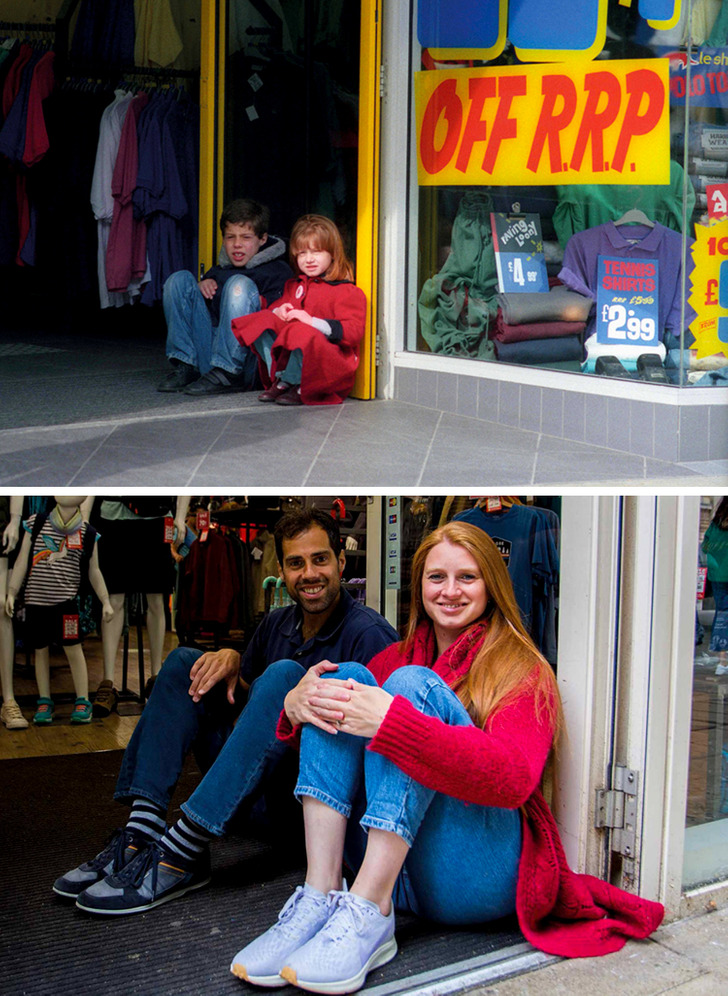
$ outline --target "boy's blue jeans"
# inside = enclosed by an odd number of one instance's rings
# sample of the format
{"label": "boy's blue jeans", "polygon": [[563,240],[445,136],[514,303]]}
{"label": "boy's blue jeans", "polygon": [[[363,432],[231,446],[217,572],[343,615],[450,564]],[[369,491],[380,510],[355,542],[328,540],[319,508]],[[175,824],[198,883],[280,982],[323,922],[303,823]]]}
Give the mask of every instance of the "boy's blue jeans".
{"label": "boy's blue jeans", "polygon": [[155,686],[125,752],[114,797],[127,803],[136,798],[146,798],[167,810],[188,751],[192,750],[205,776],[181,808],[193,821],[220,837],[243,804],[252,802],[269,784],[290,749],[276,738],[276,727],[286,694],[298,683],[306,670],[294,660],[283,660],[269,666],[251,686],[246,706],[242,711],[228,703],[225,683],[217,684],[196,704],[188,694],[190,669],[202,652],[189,648],[176,648],[167,658],[156,679]]}
{"label": "boy's blue jeans", "polygon": [[[396,907],[439,922],[457,924],[485,922],[514,912],[521,842],[520,817],[518,811],[466,803],[424,787],[383,756],[366,750],[367,740],[347,734],[330,735],[309,724],[302,731],[299,777],[295,795],[315,797],[350,819],[347,832],[346,861],[355,871],[361,863],[366,845],[366,828],[377,828],[399,834],[411,847],[392,897]],[[396,670],[382,686],[393,695],[405,695],[421,713],[438,717],[450,725],[473,725],[463,705],[441,678],[425,667],[408,666]],[[333,677],[353,677],[361,683],[375,684],[372,674],[360,664],[341,665]],[[453,766],[459,764],[458,757],[451,758]]]}
{"label": "boy's blue jeans", "polygon": [[166,354],[168,358],[180,360],[197,369],[203,374],[214,368],[220,368],[236,376],[249,376],[252,388],[257,370],[257,360],[251,351],[237,340],[231,329],[231,320],[260,310],[260,298],[257,285],[243,273],[232,276],[224,283],[220,298],[219,325],[213,326],[209,309],[193,274],[185,269],[170,275],[163,287],[163,306],[167,327]]}

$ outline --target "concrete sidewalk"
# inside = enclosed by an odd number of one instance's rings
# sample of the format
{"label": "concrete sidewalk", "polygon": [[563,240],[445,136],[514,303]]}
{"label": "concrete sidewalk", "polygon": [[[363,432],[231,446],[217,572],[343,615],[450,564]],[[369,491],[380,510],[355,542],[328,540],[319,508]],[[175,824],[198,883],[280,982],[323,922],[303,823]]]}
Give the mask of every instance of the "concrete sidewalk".
{"label": "concrete sidewalk", "polygon": [[661,926],[649,939],[642,941],[629,941],[621,951],[599,958],[561,960],[546,965],[534,971],[471,989],[473,996],[581,996],[693,996],[726,996],[728,992],[728,908],[699,914]]}

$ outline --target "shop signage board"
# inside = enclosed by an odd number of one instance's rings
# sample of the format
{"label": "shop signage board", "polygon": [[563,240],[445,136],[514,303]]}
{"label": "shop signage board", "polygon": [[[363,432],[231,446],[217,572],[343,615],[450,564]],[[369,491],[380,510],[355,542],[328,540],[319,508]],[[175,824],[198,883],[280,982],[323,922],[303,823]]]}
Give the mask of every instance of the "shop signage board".
{"label": "shop signage board", "polygon": [[[547,62],[565,62],[575,59],[594,59],[603,48],[606,37],[609,0],[474,0],[418,0],[418,39],[423,48],[428,48],[435,59],[476,59],[485,61],[494,59],[504,51],[506,40],[511,42],[520,61]],[[654,30],[667,30],[679,23],[683,0],[632,0],[635,11]],[[625,6],[630,6],[630,0],[619,0]]]}
{"label": "shop signage board", "polygon": [[597,278],[596,336],[599,343],[621,346],[634,346],[636,350],[649,346],[656,346],[659,342],[658,311],[659,271],[658,260],[600,256],[598,257]]}
{"label": "shop signage board", "polygon": [[513,215],[502,212],[492,212],[491,221],[499,290],[504,293],[511,292],[548,292],[548,278],[544,254],[540,218],[538,214],[530,213]]}
{"label": "shop signage board", "polygon": [[420,71],[414,75],[417,127],[418,181],[421,186],[449,185],[632,184],[665,184],[669,182],[670,148],[668,83],[669,67],[666,59],[573,63],[568,66],[538,65]]}
{"label": "shop signage board", "polygon": [[385,529],[385,553],[386,567],[385,588],[390,589],[399,589],[401,585],[400,574],[401,552],[401,519],[402,515],[401,498],[397,496],[388,496],[386,500]]}
{"label": "shop signage board", "polygon": [[728,107],[728,48],[713,48],[700,47],[691,50],[689,55],[686,51],[659,48],[655,50],[668,60],[670,71],[670,99],[672,106],[685,106],[688,97],[691,106],[722,108]]}

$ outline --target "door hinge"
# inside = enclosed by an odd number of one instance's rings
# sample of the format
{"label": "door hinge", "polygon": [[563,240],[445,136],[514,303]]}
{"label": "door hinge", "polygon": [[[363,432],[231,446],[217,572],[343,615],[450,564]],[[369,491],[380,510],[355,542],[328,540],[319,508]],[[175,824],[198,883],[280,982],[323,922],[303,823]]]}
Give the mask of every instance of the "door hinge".
{"label": "door hinge", "polygon": [[381,336],[378,332],[375,336],[375,366],[379,368],[382,364],[382,343]]}
{"label": "door hinge", "polygon": [[621,765],[617,765],[614,772],[612,789],[596,789],[595,817],[594,824],[596,828],[608,828],[612,830],[611,849],[631,861],[635,860],[636,844],[637,798],[639,778],[639,772]]}
{"label": "door hinge", "polygon": [[386,80],[385,67],[382,62],[380,65],[380,99],[383,99],[385,95],[385,86]]}

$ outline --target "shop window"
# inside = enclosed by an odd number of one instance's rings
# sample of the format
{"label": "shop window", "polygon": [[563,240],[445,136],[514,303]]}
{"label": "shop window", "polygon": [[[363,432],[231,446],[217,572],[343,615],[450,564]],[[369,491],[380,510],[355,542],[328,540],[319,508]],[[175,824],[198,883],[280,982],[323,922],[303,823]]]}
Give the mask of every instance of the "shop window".
{"label": "shop window", "polygon": [[489,4],[468,0],[420,0],[416,6],[415,145],[419,208],[415,251],[410,254],[411,278],[416,287],[417,318],[408,331],[407,349],[488,362],[686,387],[728,385],[728,19],[719,6],[681,0],[626,5],[596,1],[579,5],[579,29],[557,13],[565,5],[523,0]]}
{"label": "shop window", "polygon": [[683,887],[688,888],[728,877],[728,728],[726,724],[728,697],[728,499],[702,497],[701,502],[700,545],[695,626],[695,646],[685,850]]}

